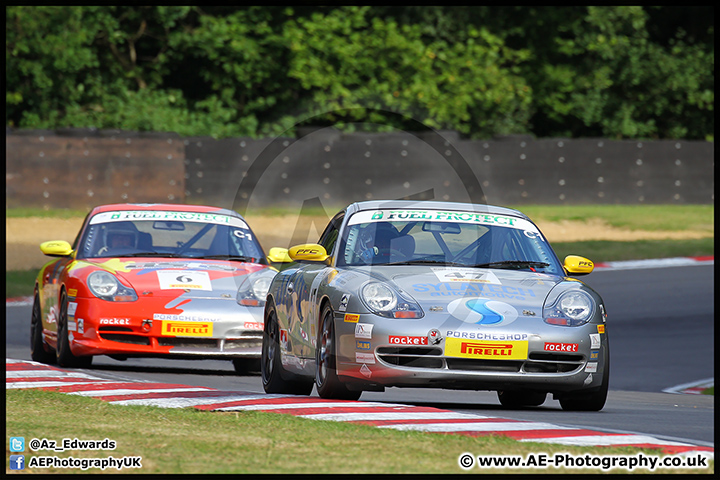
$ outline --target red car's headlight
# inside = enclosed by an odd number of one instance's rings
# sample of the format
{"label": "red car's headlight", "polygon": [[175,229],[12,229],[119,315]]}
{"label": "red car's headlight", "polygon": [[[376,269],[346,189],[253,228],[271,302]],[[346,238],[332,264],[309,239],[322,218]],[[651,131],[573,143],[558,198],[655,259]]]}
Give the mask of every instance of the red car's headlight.
{"label": "red car's headlight", "polygon": [[115,276],[105,271],[97,271],[90,274],[87,279],[87,284],[91,292],[98,298],[109,301],[134,301],[138,298],[136,292],[131,288],[121,284]]}

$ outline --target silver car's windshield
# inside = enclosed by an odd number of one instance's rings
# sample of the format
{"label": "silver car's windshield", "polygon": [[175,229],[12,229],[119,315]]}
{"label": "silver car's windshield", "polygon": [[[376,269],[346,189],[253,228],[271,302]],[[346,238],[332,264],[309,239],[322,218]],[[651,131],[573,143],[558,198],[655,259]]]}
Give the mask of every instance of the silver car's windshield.
{"label": "silver car's windshield", "polygon": [[563,275],[563,270],[556,256],[547,242],[534,224],[522,218],[469,212],[416,211],[406,210],[382,210],[376,212],[360,211],[349,219],[339,250],[338,265],[356,266],[369,265],[438,264],[475,267],[521,269]]}
{"label": "silver car's windshield", "polygon": [[[113,257],[167,257],[221,259],[265,263],[262,249],[252,233],[242,220],[231,217],[214,216],[214,222],[199,222],[196,218],[192,220],[136,219],[127,218],[120,221],[104,214],[93,216],[78,245],[78,258]],[[183,218],[180,214],[175,218]]]}

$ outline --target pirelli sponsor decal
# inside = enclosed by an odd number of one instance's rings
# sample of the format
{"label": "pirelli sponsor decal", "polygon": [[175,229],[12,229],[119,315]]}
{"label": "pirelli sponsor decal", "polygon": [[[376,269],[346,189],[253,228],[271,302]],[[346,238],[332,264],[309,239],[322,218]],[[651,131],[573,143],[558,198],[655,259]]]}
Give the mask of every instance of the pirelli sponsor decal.
{"label": "pirelli sponsor decal", "polygon": [[161,335],[166,336],[191,337],[211,337],[213,334],[213,322],[189,322],[167,321],[163,321],[162,324]]}
{"label": "pirelli sponsor decal", "polygon": [[514,360],[527,359],[528,349],[528,341],[495,341],[473,340],[447,337],[445,341],[445,356],[453,357],[483,359],[495,359]]}

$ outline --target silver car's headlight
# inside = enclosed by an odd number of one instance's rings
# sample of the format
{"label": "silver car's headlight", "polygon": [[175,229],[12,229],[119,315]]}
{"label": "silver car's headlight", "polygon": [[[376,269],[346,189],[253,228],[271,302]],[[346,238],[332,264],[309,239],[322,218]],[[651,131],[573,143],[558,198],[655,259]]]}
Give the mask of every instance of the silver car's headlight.
{"label": "silver car's headlight", "polygon": [[412,300],[405,298],[383,283],[375,282],[368,282],[360,291],[362,300],[370,311],[378,315],[390,318],[406,319],[420,318],[424,315],[422,310],[419,305]]}
{"label": "silver car's headlight", "polygon": [[380,283],[373,282],[365,285],[362,290],[362,296],[370,309],[374,311],[386,312],[392,310],[397,304],[397,298],[392,290],[386,286]]}
{"label": "silver car's headlight", "polygon": [[108,272],[101,270],[90,273],[87,279],[87,284],[91,292],[97,297],[104,300],[121,302],[122,301],[133,301],[137,300],[137,294],[133,289],[124,285],[113,275]]}
{"label": "silver car's headlight", "polygon": [[543,310],[543,316],[546,323],[557,325],[573,326],[577,326],[585,324],[591,319],[595,305],[593,300],[587,293],[577,290],[571,290],[560,294],[556,300],[550,305],[546,305]]}
{"label": "silver car's headlight", "polygon": [[266,268],[246,275],[239,287],[237,294],[237,303],[244,306],[257,306],[261,307],[265,305],[266,299],[271,283],[277,273],[274,269]]}

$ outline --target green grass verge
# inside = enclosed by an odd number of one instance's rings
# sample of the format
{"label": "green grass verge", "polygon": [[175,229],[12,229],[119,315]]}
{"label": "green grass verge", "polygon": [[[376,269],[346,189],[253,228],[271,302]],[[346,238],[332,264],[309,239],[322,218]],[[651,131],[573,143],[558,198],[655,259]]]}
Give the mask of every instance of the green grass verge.
{"label": "green grass verge", "polygon": [[[518,455],[567,453],[578,457],[586,455],[631,455],[641,451],[650,456],[660,456],[659,451],[631,448],[570,447],[559,445],[521,443],[502,436],[475,437],[398,431],[348,423],[310,420],[283,414],[250,411],[226,413],[201,411],[193,409],[163,409],[158,407],[113,405],[96,399],[38,390],[7,390],[6,395],[6,435],[26,437],[26,445],[33,438],[60,441],[65,438],[84,440],[114,440],[117,448],[111,451],[25,451],[26,465],[36,456],[87,458],[141,456],[141,470],[124,470],[120,473],[165,474],[261,473],[326,474],[414,473],[421,474],[463,473],[457,462],[461,454],[484,455]],[[601,469],[533,468],[496,470],[476,468],[470,473],[601,473]],[[714,473],[714,462],[710,462],[707,469],[662,469],[653,473]],[[24,473],[79,473],[80,469],[37,468]],[[117,473],[113,469],[102,471],[93,469],[86,473]],[[611,470],[610,473],[625,473],[625,470]],[[635,470],[640,473],[651,473],[647,470]]]}
{"label": "green grass verge", "polygon": [[691,229],[711,232],[714,231],[714,205],[524,205],[515,207],[536,222],[569,220],[574,221],[583,221],[593,218],[601,219],[611,226],[633,230],[658,231],[679,231]]}
{"label": "green grass verge", "polygon": [[714,255],[714,238],[680,240],[647,240],[625,241],[589,241],[567,242],[553,242],[552,246],[561,261],[568,255],[572,254],[579,255],[589,258],[595,263],[613,261],[681,257],[708,256]]}
{"label": "green grass verge", "polygon": [[89,212],[84,210],[60,209],[49,209],[47,210],[39,208],[6,208],[6,218],[22,218],[29,217],[52,218],[68,219],[69,218],[84,218]]}
{"label": "green grass verge", "polygon": [[6,271],[6,298],[14,298],[19,297],[32,296],[35,278],[36,278],[40,269],[32,269],[34,270],[14,271]]}

